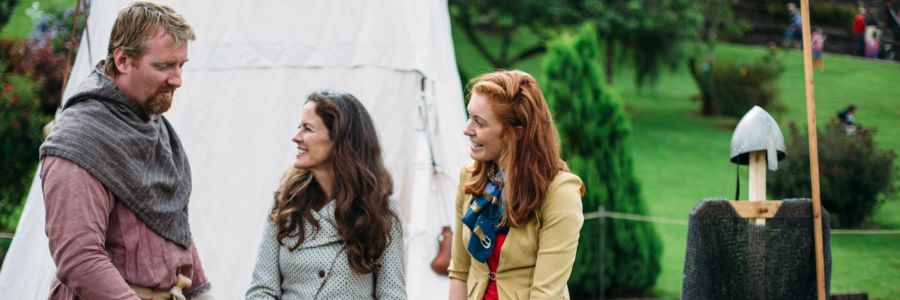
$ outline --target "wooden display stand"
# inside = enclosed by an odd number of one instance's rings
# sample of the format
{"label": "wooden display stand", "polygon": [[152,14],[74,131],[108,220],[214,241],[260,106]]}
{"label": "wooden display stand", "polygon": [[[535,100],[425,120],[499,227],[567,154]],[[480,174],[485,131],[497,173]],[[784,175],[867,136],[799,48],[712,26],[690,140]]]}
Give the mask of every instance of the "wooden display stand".
{"label": "wooden display stand", "polygon": [[758,151],[749,153],[749,186],[748,195],[749,201],[741,201],[737,200],[729,201],[741,218],[754,219],[750,221],[757,225],[765,225],[765,220],[774,217],[781,205],[781,201],[777,200],[765,200],[766,194],[766,151]]}

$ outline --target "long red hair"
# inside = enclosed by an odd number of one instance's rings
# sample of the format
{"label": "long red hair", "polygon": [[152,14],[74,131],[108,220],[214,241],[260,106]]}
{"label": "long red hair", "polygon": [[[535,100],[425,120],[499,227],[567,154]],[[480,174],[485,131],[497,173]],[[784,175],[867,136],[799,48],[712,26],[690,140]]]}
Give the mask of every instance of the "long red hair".
{"label": "long red hair", "polygon": [[[478,76],[470,81],[470,93],[476,93],[487,98],[492,111],[503,125],[503,134],[506,145],[505,152],[498,163],[505,176],[506,207],[501,225],[506,226],[518,227],[530,221],[536,211],[543,203],[552,180],[558,171],[565,168],[560,156],[560,144],[555,124],[545,99],[535,79],[527,73],[517,70],[509,71],[499,70]],[[470,180],[464,184],[465,192],[474,196],[482,194],[488,181],[489,162],[475,162]],[[520,134],[515,131],[517,127],[523,128]]]}

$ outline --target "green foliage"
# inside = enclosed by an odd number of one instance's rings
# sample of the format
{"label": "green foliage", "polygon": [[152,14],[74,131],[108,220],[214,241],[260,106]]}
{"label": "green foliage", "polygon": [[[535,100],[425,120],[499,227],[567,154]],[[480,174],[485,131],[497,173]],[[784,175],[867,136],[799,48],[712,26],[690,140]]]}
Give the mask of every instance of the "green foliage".
{"label": "green foliage", "polygon": [[747,63],[728,59],[719,59],[714,62],[709,72],[709,94],[712,98],[714,113],[721,115],[740,117],[755,105],[766,108],[773,104],[778,95],[777,79],[783,72],[783,67],[775,56],[775,51],[771,50],[768,55],[754,62]]}
{"label": "green foliage", "polygon": [[[548,43],[542,82],[545,95],[554,114],[560,134],[563,155],[569,163],[570,169],[581,177],[588,190],[583,200],[585,212],[595,212],[601,205],[605,210],[646,215],[647,209],[643,201],[639,184],[633,170],[629,138],[631,130],[628,120],[617,97],[604,87],[598,62],[598,43],[592,27],[583,27],[577,35],[565,34]],[[658,235],[651,224],[609,219],[602,233],[596,220],[586,221],[581,233],[577,255],[569,285],[573,297],[598,297],[599,267],[602,252],[603,266],[603,289],[607,295],[616,296],[643,293],[653,286],[660,272],[659,256],[662,249]],[[601,250],[599,242],[601,233],[606,240],[605,247]]]}
{"label": "green foliage", "polygon": [[40,103],[40,110],[47,115],[52,115],[60,104],[62,95],[62,83],[66,69],[66,52],[54,52],[50,38],[45,42],[39,42],[34,40],[12,39],[0,39],[0,61],[8,61],[9,63],[6,68],[0,68],[0,72],[8,72],[30,77],[36,84],[37,92],[37,98]]}
{"label": "green foliage", "polygon": [[0,205],[0,231],[11,231],[18,217],[16,213],[27,192],[30,185],[34,169],[38,161],[38,147],[42,140],[42,128],[50,119],[39,111],[40,102],[37,96],[36,87],[31,78],[25,76],[7,73],[0,73],[0,86],[3,92],[0,96],[0,171]]}
{"label": "green foliage", "polygon": [[[848,134],[838,124],[837,120],[832,120],[824,129],[817,134],[819,158],[820,192],[822,204],[830,213],[834,227],[856,227],[873,214],[875,210],[896,189],[892,184],[895,171],[893,165],[896,154],[891,150],[880,150],[873,139],[875,128],[859,127],[854,134]],[[809,155],[808,140],[805,129],[802,133],[792,121],[786,146],[789,152],[788,158],[779,164],[779,170],[766,180],[772,195],[777,198],[800,197],[811,197],[809,171]]]}
{"label": "green foliage", "polygon": [[[685,56],[681,42],[695,38],[702,21],[698,12],[698,6],[691,0],[656,0],[652,1],[636,0],[503,0],[499,1],[451,0],[449,4],[452,20],[463,32],[482,57],[490,63],[492,68],[509,68],[516,63],[545,51],[542,42],[512,51],[513,39],[517,30],[525,29],[547,41],[561,32],[586,23],[595,24],[597,36],[604,42],[607,53],[604,58],[608,78],[612,80],[614,65],[626,63],[635,66],[635,81],[640,85],[653,84],[663,69],[667,67],[674,70]],[[485,36],[478,33],[488,33],[501,39],[498,47],[491,48],[486,45]]]}
{"label": "green foliage", "polygon": [[675,70],[677,66],[687,55],[682,46],[682,41],[693,41],[699,33],[703,20],[700,11],[701,6],[694,0],[655,0],[651,1],[641,0],[585,0],[582,5],[586,18],[596,26],[598,38],[603,42],[607,53],[604,59],[607,72],[606,76],[611,76],[612,65],[626,62],[634,67],[635,82],[638,86],[653,85],[661,73],[667,66],[670,70]]}
{"label": "green foliage", "polygon": [[696,3],[700,8],[700,13],[702,20],[701,32],[693,45],[694,51],[687,59],[688,69],[700,93],[701,107],[701,113],[708,116],[715,115],[713,99],[711,95],[709,70],[714,59],[714,47],[719,40],[741,35],[751,27],[747,21],[735,19],[733,6],[738,0],[701,0]]}
{"label": "green foliage", "polygon": [[[0,62],[8,62],[5,68],[0,68],[1,72],[8,72],[28,76],[39,83],[37,98],[41,100],[41,111],[48,115],[52,115],[60,104],[62,95],[62,84],[67,68],[66,64],[69,47],[77,48],[76,37],[80,37],[84,26],[83,22],[76,22],[79,26],[73,35],[73,8],[58,7],[39,12],[41,18],[36,22],[30,38],[0,38]],[[73,50],[72,57],[78,54]]]}
{"label": "green foliage", "polygon": [[[536,0],[508,0],[490,1],[468,0],[452,0],[448,2],[450,15],[454,23],[462,30],[466,37],[478,51],[479,55],[489,62],[493,68],[508,68],[517,62],[544,52],[543,42],[538,42],[513,50],[516,43],[512,40],[518,31],[526,30],[545,38],[552,34],[558,29],[581,23],[583,16],[578,9],[566,0]],[[483,41],[494,36],[498,37],[502,41],[495,47],[490,47]]]}

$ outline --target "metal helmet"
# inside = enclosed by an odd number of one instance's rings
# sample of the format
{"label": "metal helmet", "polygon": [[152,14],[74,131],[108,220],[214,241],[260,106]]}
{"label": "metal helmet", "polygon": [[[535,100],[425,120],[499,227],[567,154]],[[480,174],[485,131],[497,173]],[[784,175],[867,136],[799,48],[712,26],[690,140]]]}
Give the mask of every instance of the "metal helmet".
{"label": "metal helmet", "polygon": [[751,110],[742,117],[734,131],[731,141],[730,154],[730,161],[736,164],[745,165],[749,164],[749,153],[759,151],[766,151],[768,167],[771,170],[777,170],[777,162],[785,158],[786,152],[784,138],[778,125],[772,117],[763,109],[758,106],[754,106]]}

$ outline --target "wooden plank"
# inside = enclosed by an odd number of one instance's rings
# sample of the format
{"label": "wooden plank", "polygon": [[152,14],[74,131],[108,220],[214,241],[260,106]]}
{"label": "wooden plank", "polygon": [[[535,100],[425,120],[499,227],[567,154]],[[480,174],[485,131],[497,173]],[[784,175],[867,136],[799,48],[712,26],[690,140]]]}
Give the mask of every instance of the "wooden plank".
{"label": "wooden plank", "polygon": [[823,233],[821,211],[817,141],[817,130],[815,110],[814,84],[813,77],[811,46],[811,25],[809,15],[809,0],[801,0],[802,33],[803,41],[804,75],[805,73],[807,114],[810,166],[811,185],[813,208],[814,240],[815,245],[816,269],[817,300],[825,300],[825,285],[824,274]]}
{"label": "wooden plank", "polygon": [[[765,201],[766,197],[766,151],[756,151],[749,153],[749,181],[748,200],[751,202]],[[755,218],[752,222],[757,225],[765,225],[765,218]]]}
{"label": "wooden plank", "polygon": [[773,218],[779,209],[783,201],[776,200],[760,201],[739,201],[731,200],[729,202],[741,218],[761,220],[769,219]]}

